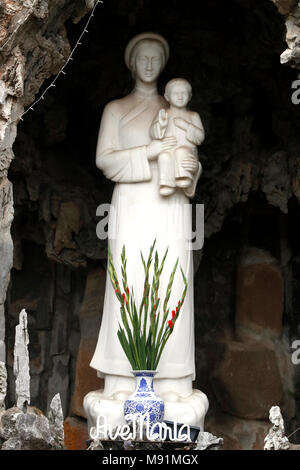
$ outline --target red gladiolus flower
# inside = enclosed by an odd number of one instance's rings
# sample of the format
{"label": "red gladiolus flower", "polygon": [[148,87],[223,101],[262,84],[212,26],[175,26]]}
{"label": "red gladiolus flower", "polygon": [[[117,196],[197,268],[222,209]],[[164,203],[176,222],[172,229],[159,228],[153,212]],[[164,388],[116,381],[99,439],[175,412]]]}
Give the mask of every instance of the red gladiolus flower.
{"label": "red gladiolus flower", "polygon": [[176,312],[178,312],[178,305],[176,308]]}
{"label": "red gladiolus flower", "polygon": [[117,295],[119,292],[119,290],[117,288],[116,291]]}
{"label": "red gladiolus flower", "polygon": [[122,294],[123,301],[125,301],[125,293]]}
{"label": "red gladiolus flower", "polygon": [[174,316],[176,315],[174,309],[172,312],[172,318],[176,317]]}
{"label": "red gladiolus flower", "polygon": [[169,327],[172,328],[173,327],[173,323],[170,319],[168,322]]}

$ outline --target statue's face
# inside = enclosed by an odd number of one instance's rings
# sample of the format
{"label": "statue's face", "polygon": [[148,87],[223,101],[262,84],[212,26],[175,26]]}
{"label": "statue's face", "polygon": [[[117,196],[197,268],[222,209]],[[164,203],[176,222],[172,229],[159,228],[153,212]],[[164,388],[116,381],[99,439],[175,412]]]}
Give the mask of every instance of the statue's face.
{"label": "statue's face", "polygon": [[150,83],[156,80],[160,74],[163,65],[162,62],[162,50],[160,46],[154,42],[144,41],[138,48],[135,61],[135,68],[136,76],[141,80],[147,83]]}
{"label": "statue's face", "polygon": [[188,103],[190,99],[190,93],[187,87],[184,83],[174,83],[166,96],[166,97],[170,104],[171,104],[179,108],[185,107]]}

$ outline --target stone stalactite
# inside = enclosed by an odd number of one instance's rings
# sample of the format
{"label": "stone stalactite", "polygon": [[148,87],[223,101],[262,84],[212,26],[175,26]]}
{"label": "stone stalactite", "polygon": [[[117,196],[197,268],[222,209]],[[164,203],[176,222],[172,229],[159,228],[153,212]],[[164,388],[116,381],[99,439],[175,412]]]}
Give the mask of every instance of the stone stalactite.
{"label": "stone stalactite", "polygon": [[16,403],[18,408],[23,409],[24,405],[30,404],[30,384],[29,361],[29,354],[28,350],[29,338],[27,327],[27,314],[24,308],[20,314],[19,319],[19,323],[16,327],[15,332],[14,364],[14,370],[16,390]]}
{"label": "stone stalactite", "polygon": [[13,244],[10,232],[10,228],[13,218],[13,203],[12,186],[7,177],[0,178],[0,254],[1,263],[0,272],[0,360],[5,362],[5,329],[4,306],[10,275],[10,270],[12,266],[13,258]]}
{"label": "stone stalactite", "polygon": [[7,374],[6,367],[4,362],[0,361],[0,413],[4,408],[5,410],[5,400],[7,392]]}
{"label": "stone stalactite", "polygon": [[14,368],[16,379],[15,383],[17,404],[16,406],[5,410],[5,401],[7,389],[7,375],[5,363],[0,362],[0,450],[59,450],[64,449],[64,418],[61,403],[60,395],[56,394],[51,401],[48,418],[44,416],[42,411],[35,407],[29,406],[30,400],[30,389],[29,356],[28,351],[29,337],[27,329],[27,315],[24,309],[20,312],[20,322],[16,329]]}
{"label": "stone stalactite", "polygon": [[61,402],[60,395],[56,394],[53,398],[50,405],[50,409],[48,414],[48,418],[50,425],[50,430],[52,434],[55,438],[58,448],[63,448],[64,444],[64,417]]}

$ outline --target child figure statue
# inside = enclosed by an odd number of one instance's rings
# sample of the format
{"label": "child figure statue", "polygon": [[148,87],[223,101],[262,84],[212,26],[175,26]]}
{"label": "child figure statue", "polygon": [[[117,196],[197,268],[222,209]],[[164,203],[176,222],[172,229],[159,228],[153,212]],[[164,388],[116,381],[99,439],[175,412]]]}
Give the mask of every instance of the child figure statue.
{"label": "child figure statue", "polygon": [[198,157],[197,146],[203,142],[205,135],[199,113],[190,111],[186,107],[192,96],[192,88],[190,84],[187,80],[180,78],[176,78],[167,83],[164,96],[170,105],[168,110],[161,109],[154,119],[150,131],[150,136],[154,139],[162,139],[166,137],[176,137],[177,141],[177,145],[173,149],[161,152],[158,157],[159,187],[159,191],[162,196],[168,196],[175,192],[176,187],[181,188],[185,188],[189,187],[194,178],[194,174],[189,168],[188,162],[185,162],[185,158],[191,154]]}

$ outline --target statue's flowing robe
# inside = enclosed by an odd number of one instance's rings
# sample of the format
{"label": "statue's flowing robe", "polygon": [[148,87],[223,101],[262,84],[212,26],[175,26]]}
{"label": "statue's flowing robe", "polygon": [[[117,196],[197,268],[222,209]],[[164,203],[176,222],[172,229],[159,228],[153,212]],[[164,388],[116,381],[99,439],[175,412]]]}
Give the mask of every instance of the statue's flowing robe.
{"label": "statue's flowing robe", "polygon": [[[123,245],[126,247],[128,287],[134,290],[138,308],[142,297],[144,280],[144,270],[140,255],[140,249],[146,259],[150,246],[156,237],[156,247],[161,261],[167,246],[169,249],[161,279],[159,294],[162,306],[170,274],[178,257],[188,283],[187,295],[174,329],[162,355],[158,368],[157,378],[176,378],[188,376],[195,378],[194,347],[193,263],[193,254],[190,248],[191,217],[192,213],[188,198],[193,197],[200,172],[200,166],[190,187],[185,190],[177,189],[175,193],[168,197],[164,197],[159,194],[157,167],[157,161],[148,162],[146,147],[151,141],[149,130],[152,122],[159,109],[167,107],[165,100],[154,92],[148,95],[135,91],[126,97],[109,103],[105,108],[102,118],[99,134],[97,150],[97,164],[107,178],[115,182],[109,219],[109,244],[120,282],[121,282],[120,257]],[[106,374],[132,377],[131,366],[120,345],[117,333],[120,320],[120,305],[113,288],[107,271],[104,305],[101,327],[95,352],[90,365],[97,370],[100,377]],[[171,311],[175,309],[182,294],[184,286],[180,270],[178,266],[169,303],[171,320]]]}

